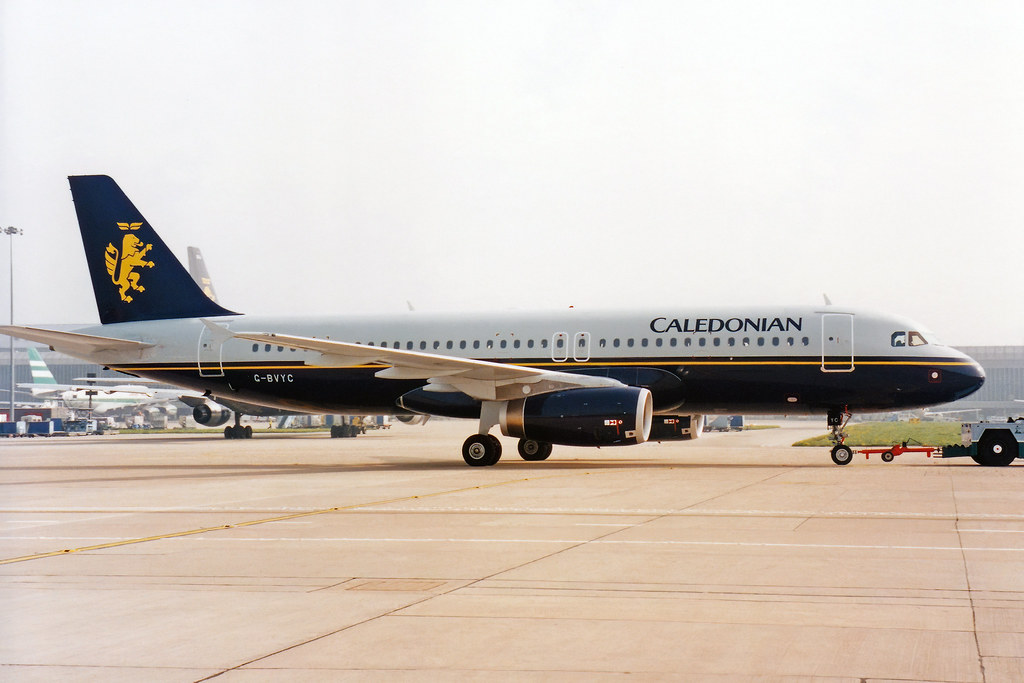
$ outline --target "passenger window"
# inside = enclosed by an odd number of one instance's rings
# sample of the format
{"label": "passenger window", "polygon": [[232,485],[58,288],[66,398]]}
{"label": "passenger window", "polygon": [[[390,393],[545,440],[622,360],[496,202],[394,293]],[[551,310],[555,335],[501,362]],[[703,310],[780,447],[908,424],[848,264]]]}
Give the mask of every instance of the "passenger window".
{"label": "passenger window", "polygon": [[406,349],[408,350],[412,350],[413,348],[413,343],[412,341],[408,341],[406,345]]}
{"label": "passenger window", "polygon": [[467,342],[464,340],[460,340],[459,344],[459,348],[463,350],[467,348]]}
{"label": "passenger window", "polygon": [[649,341],[647,338],[643,338],[642,340],[641,338],[641,346],[645,348],[648,346]]}
{"label": "passenger window", "polygon": [[776,347],[780,345],[780,339],[777,337],[773,337],[772,340],[772,345]]}
{"label": "passenger window", "polygon": [[540,345],[542,349],[547,349],[548,347],[548,338],[544,338],[540,340]]}
{"label": "passenger window", "polygon": [[440,342],[435,340],[433,343],[433,349],[437,350],[438,349],[440,348]]}
{"label": "passenger window", "polygon": [[701,347],[705,347],[707,342],[706,338],[705,337],[701,337],[698,341],[699,346]]}
{"label": "passenger window", "polygon": [[809,338],[807,337],[803,337],[801,341],[803,346],[808,346],[809,344]]}
{"label": "passenger window", "polygon": [[519,349],[521,345],[521,341],[519,339],[515,339],[513,343],[513,348],[518,349]]}
{"label": "passenger window", "polygon": [[619,348],[620,346],[620,339],[616,338],[613,341],[613,347],[615,348]]}
{"label": "passenger window", "polygon": [[604,339],[600,339],[599,342],[599,347],[601,348],[605,348],[606,346],[606,340]]}
{"label": "passenger window", "polygon": [[722,340],[718,337],[714,337],[716,338],[713,338],[713,345],[716,347],[720,346]]}
{"label": "passenger window", "polygon": [[684,341],[684,346],[688,347],[692,345],[692,340],[690,337],[686,337]]}
{"label": "passenger window", "polygon": [[678,342],[678,341],[676,337],[672,337],[671,339],[670,337],[670,346],[672,347],[676,347]]}
{"label": "passenger window", "polygon": [[258,352],[259,346],[256,342],[252,346],[253,353],[254,352]]}
{"label": "passenger window", "polygon": [[658,337],[655,342],[655,346],[659,347],[663,346],[663,339],[660,337]]}
{"label": "passenger window", "polygon": [[420,351],[421,350],[425,350],[427,346],[427,344],[425,341],[421,341],[419,344]]}
{"label": "passenger window", "polygon": [[486,342],[486,348],[488,349],[492,349],[493,347],[493,340],[489,339]]}
{"label": "passenger window", "polygon": [[728,346],[733,347],[735,346],[736,342],[735,338],[730,337],[728,340]]}
{"label": "passenger window", "polygon": [[505,349],[507,348],[507,340],[504,340],[504,339],[500,341],[500,348]]}
{"label": "passenger window", "polygon": [[264,352],[270,352],[271,350],[271,346],[270,344],[266,344],[264,348]]}
{"label": "passenger window", "polygon": [[763,338],[758,338],[757,341],[757,345],[760,347],[765,345],[765,339]]}
{"label": "passenger window", "polygon": [[480,341],[478,340],[474,340],[472,345],[473,349],[479,349],[480,347]]}
{"label": "passenger window", "polygon": [[449,350],[453,349],[453,342],[452,340],[448,340],[446,343],[446,349]]}
{"label": "passenger window", "polygon": [[277,349],[278,352],[283,352],[284,348],[283,346],[278,346]]}
{"label": "passenger window", "polygon": [[635,345],[635,341],[633,338],[629,338],[628,340],[627,338],[627,347],[631,348]]}
{"label": "passenger window", "polygon": [[533,339],[529,339],[528,341],[527,339],[527,347],[531,349],[534,348],[534,341]]}

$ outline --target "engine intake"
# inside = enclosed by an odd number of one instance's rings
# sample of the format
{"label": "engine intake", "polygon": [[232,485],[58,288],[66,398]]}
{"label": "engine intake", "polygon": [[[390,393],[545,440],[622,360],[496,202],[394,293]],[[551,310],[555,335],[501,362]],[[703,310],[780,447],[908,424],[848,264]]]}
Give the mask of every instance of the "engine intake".
{"label": "engine intake", "polygon": [[605,388],[582,388],[532,396],[507,402],[502,408],[500,415],[500,427],[503,435],[556,444],[574,446],[605,446],[638,444],[647,441],[651,430],[653,410],[653,402],[650,390],[638,387],[609,387]]}
{"label": "engine intake", "polygon": [[231,418],[232,414],[230,410],[221,406],[208,403],[202,403],[194,407],[192,412],[193,418],[199,424],[210,427],[217,427],[224,424]]}

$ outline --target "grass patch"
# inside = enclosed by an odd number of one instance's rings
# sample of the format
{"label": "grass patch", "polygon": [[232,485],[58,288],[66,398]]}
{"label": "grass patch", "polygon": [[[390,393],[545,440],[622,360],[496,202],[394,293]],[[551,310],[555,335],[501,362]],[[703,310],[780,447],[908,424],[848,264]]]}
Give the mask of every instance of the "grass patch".
{"label": "grass patch", "polygon": [[[960,444],[961,428],[959,423],[936,422],[866,422],[847,426],[848,435],[844,443],[849,446],[860,447],[887,446],[908,441],[934,446]],[[793,446],[830,446],[829,434],[822,435],[796,442]]]}

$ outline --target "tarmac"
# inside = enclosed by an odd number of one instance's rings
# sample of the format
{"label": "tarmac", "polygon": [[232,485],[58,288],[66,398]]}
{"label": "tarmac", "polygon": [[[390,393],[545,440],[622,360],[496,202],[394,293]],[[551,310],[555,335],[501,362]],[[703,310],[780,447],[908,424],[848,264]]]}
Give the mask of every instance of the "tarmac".
{"label": "tarmac", "polygon": [[1024,465],[984,469],[968,459],[941,460],[908,453],[889,463],[859,455],[848,467],[835,466],[824,448],[792,448],[793,441],[824,431],[824,419],[763,430],[707,435],[695,442],[598,449],[555,448],[550,460],[530,463],[518,458],[513,439],[502,439],[506,454],[494,468],[468,468],[459,452],[474,423],[436,420],[418,428],[399,425],[350,440],[325,435],[263,436],[235,441],[212,435],[122,435],[0,441],[0,681],[393,681],[481,680],[874,681],[1022,681],[1024,673]]}

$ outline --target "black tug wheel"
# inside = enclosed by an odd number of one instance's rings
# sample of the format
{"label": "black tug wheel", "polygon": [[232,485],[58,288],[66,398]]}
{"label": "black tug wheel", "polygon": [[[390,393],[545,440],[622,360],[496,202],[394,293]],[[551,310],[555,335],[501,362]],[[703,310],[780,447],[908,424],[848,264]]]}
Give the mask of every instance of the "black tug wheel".
{"label": "black tug wheel", "polygon": [[894,455],[892,451],[886,451],[881,454],[881,459],[885,462],[892,462],[894,458]]}
{"label": "black tug wheel", "polygon": [[464,443],[462,450],[465,462],[471,466],[491,466],[497,463],[501,456],[501,444],[497,438],[488,434],[476,434],[468,438]]}
{"label": "black tug wheel", "polygon": [[1005,430],[985,432],[978,444],[977,455],[971,457],[979,464],[987,467],[1008,466],[1017,457],[1018,447],[1017,442],[1011,433]]}
{"label": "black tug wheel", "polygon": [[552,451],[552,445],[549,443],[536,441],[531,439],[521,439],[518,443],[518,452],[522,459],[528,461],[542,461],[548,458]]}
{"label": "black tug wheel", "polygon": [[831,457],[834,463],[838,465],[847,465],[852,461],[853,453],[851,449],[844,445],[836,445],[831,452]]}

